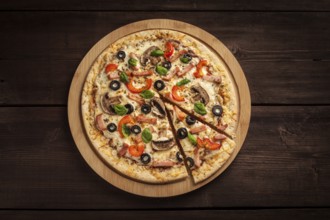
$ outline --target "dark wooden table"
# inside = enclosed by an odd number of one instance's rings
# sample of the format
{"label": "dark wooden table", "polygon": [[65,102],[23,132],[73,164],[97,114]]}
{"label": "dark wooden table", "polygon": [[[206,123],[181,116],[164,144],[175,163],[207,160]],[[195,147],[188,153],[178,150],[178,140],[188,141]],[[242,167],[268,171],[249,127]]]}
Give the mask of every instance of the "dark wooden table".
{"label": "dark wooden table", "polygon": [[[132,2],[127,0],[107,1],[76,0],[72,1],[60,0],[50,2],[38,0],[5,0],[0,3],[0,158],[0,219],[143,219],[167,219],[171,218],[194,219],[258,219],[330,219],[330,1],[283,0],[277,1],[228,1],[224,0],[182,1],[147,0]],[[78,64],[89,49],[102,37],[118,27],[135,21],[153,18],[163,18],[176,19],[199,26],[219,38],[234,54],[244,70],[250,87],[252,99],[252,117],[247,139],[235,161],[223,174],[205,187],[185,195],[162,199],[147,198],[129,194],[110,185],[93,172],[80,155],[74,143],[68,126],[67,111],[67,97],[71,80]]]}

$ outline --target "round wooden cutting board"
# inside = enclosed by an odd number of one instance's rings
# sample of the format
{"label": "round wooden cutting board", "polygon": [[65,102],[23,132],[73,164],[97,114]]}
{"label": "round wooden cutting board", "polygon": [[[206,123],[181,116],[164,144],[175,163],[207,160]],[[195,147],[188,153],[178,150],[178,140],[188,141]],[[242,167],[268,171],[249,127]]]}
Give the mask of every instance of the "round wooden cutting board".
{"label": "round wooden cutting board", "polygon": [[[199,188],[205,185],[221,174],[231,163],[235,158],[240,150],[246,136],[250,121],[251,107],[250,94],[247,82],[244,74],[238,62],[229,50],[215,37],[203,30],[195,26],[180,21],[163,19],[155,19],[141,21],[129,24],[118,29],[108,34],[93,46],[83,59],[79,65],[72,80],[68,100],[68,115],[71,132],[78,148],[83,157],[93,170],[104,179],[113,185],[123,190],[134,194],[151,197],[168,197],[183,194]],[[208,179],[198,184],[194,184],[190,177],[182,181],[165,184],[150,184],[138,182],[120,175],[109,167],[97,154],[94,150],[85,132],[81,114],[81,92],[88,72],[95,59],[99,56],[106,47],[117,40],[129,34],[149,29],[166,29],[178,31],[191,36],[199,40],[217,53],[220,59],[224,61],[234,81],[238,96],[239,112],[238,123],[235,140],[237,145],[233,153],[224,165],[212,176]]]}

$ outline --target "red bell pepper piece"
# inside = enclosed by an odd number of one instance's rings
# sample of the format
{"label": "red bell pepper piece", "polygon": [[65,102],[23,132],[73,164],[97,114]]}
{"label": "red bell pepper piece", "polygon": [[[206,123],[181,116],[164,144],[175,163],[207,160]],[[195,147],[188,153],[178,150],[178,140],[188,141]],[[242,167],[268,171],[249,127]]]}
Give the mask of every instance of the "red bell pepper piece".
{"label": "red bell pepper piece", "polygon": [[169,42],[166,42],[165,46],[166,48],[166,52],[165,50],[164,56],[167,60],[173,55],[174,51],[174,47],[171,42],[167,41]]}
{"label": "red bell pepper piece", "polygon": [[117,64],[113,64],[111,63],[106,66],[105,71],[106,73],[111,72],[117,70],[118,66]]}
{"label": "red bell pepper piece", "polygon": [[203,148],[202,147],[207,149],[208,150],[216,150],[220,148],[221,146],[221,144],[219,143],[213,142],[208,138],[204,138],[203,140],[198,137],[197,140],[197,145],[199,148]]}
{"label": "red bell pepper piece", "polygon": [[196,68],[196,72],[194,72],[194,76],[197,78],[199,78],[203,77],[204,74],[203,73],[202,68],[207,65],[207,61],[205,60],[199,60],[201,61],[197,64]]}
{"label": "red bell pepper piece", "polygon": [[184,97],[180,96],[178,93],[178,91],[182,91],[184,87],[182,86],[178,86],[176,85],[172,87],[172,96],[174,100],[179,101],[184,101]]}
{"label": "red bell pepper piece", "polygon": [[133,145],[129,146],[128,150],[131,155],[137,157],[141,156],[144,151],[145,148],[144,144],[141,144],[137,145]]}
{"label": "red bell pepper piece", "polygon": [[133,86],[133,80],[130,80],[127,84],[126,82],[126,86],[130,92],[135,93],[141,93],[142,91],[150,89],[150,88],[152,85],[152,81],[151,79],[147,79],[145,80],[146,84],[140,88],[137,88]]}

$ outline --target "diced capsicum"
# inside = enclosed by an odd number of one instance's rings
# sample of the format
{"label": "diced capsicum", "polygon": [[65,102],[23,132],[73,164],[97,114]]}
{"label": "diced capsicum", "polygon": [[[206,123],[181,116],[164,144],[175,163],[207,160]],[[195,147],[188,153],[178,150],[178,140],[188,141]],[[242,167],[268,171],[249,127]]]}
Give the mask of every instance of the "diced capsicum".
{"label": "diced capsicum", "polygon": [[194,72],[194,76],[197,78],[199,78],[203,77],[204,74],[203,73],[202,68],[207,65],[207,61],[205,60],[199,60],[201,61],[197,64],[196,68],[196,72]]}
{"label": "diced capsicum", "polygon": [[150,88],[152,85],[152,80],[150,79],[146,79],[145,81],[145,85],[139,88],[134,87],[133,84],[133,80],[129,80],[128,84],[127,82],[126,85],[127,87],[130,92],[135,93],[141,93],[142,91],[150,89]]}
{"label": "diced capsicum", "polygon": [[166,42],[165,46],[166,50],[164,54],[164,56],[167,60],[173,55],[174,51],[174,47],[171,42],[167,41],[169,42]]}
{"label": "diced capsicum", "polygon": [[176,85],[172,87],[172,96],[174,100],[179,101],[184,101],[184,97],[179,95],[178,92],[183,90],[184,87],[182,86],[178,86]]}

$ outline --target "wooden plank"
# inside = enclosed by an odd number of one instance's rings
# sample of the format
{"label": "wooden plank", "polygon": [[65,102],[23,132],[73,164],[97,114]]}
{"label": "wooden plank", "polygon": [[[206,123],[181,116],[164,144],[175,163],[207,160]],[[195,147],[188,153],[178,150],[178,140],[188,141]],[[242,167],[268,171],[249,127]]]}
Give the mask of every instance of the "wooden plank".
{"label": "wooden plank", "polygon": [[329,114],[330,106],[298,106],[294,107],[272,106],[270,107],[253,107],[251,124],[247,139],[239,155],[230,167],[220,176],[206,186],[183,196],[161,199],[154,199],[131,195],[115,188],[100,178],[89,168],[80,155],[73,142],[68,128],[66,108],[62,107],[44,108],[22,108],[18,107],[0,108],[0,136],[1,142],[0,155],[0,207],[4,209],[120,209],[191,208],[260,207],[325,207],[330,205],[330,154],[328,129],[330,125]]}
{"label": "wooden plank", "polygon": [[155,10],[159,11],[178,10],[189,10],[196,11],[205,10],[238,11],[244,10],[281,11],[330,11],[330,6],[329,2],[324,0],[320,1],[309,1],[311,0],[299,1],[295,0],[291,1],[280,0],[275,2],[273,1],[264,1],[260,0],[252,1],[245,1],[241,0],[237,1],[223,0],[217,1],[219,0],[198,1],[194,0],[173,0],[165,1],[157,0],[151,1],[145,0],[133,1],[123,0],[119,1],[115,0],[107,1],[95,0],[97,1],[85,0],[75,0],[69,1],[61,0],[57,0],[45,3],[44,1],[38,0],[29,1],[19,0],[9,1],[11,0],[6,0],[1,2],[0,10],[84,10],[88,11],[93,10],[112,10],[110,11],[119,10]]}
{"label": "wooden plank", "polygon": [[[330,13],[238,13],[230,12],[222,13],[210,12],[206,13],[198,12],[194,13],[195,19],[191,21],[191,14],[184,12],[171,12],[152,13],[143,12],[129,13],[124,16],[118,12],[101,12],[95,13],[83,12],[30,12],[14,13],[0,13],[1,41],[6,43],[1,45],[0,56],[0,64],[3,70],[0,74],[0,104],[5,105],[36,104],[66,104],[68,89],[74,72],[80,61],[90,48],[102,37],[112,30],[128,23],[141,19],[152,18],[158,15],[190,22],[203,28],[216,36],[230,48],[243,67],[249,82],[254,104],[274,103],[285,104],[330,104],[330,97],[323,94],[329,94],[329,76],[330,44],[328,38],[330,31],[329,25]],[[118,16],[122,19],[112,19]]]}
{"label": "wooden plank", "polygon": [[113,219],[130,219],[134,220],[138,219],[142,219],[148,216],[148,218],[161,220],[174,219],[188,220],[211,219],[219,219],[220,216],[222,220],[231,219],[262,219],[277,220],[282,218],[285,219],[316,219],[321,220],[330,218],[330,208],[324,209],[272,209],[250,210],[175,210],[151,211],[142,210],[140,211],[109,211],[105,210],[99,211],[76,211],[72,210],[68,211],[27,211],[0,211],[0,217],[3,219],[23,219],[27,220],[44,219],[52,220],[63,219],[81,219],[79,220],[92,219],[104,220]]}

